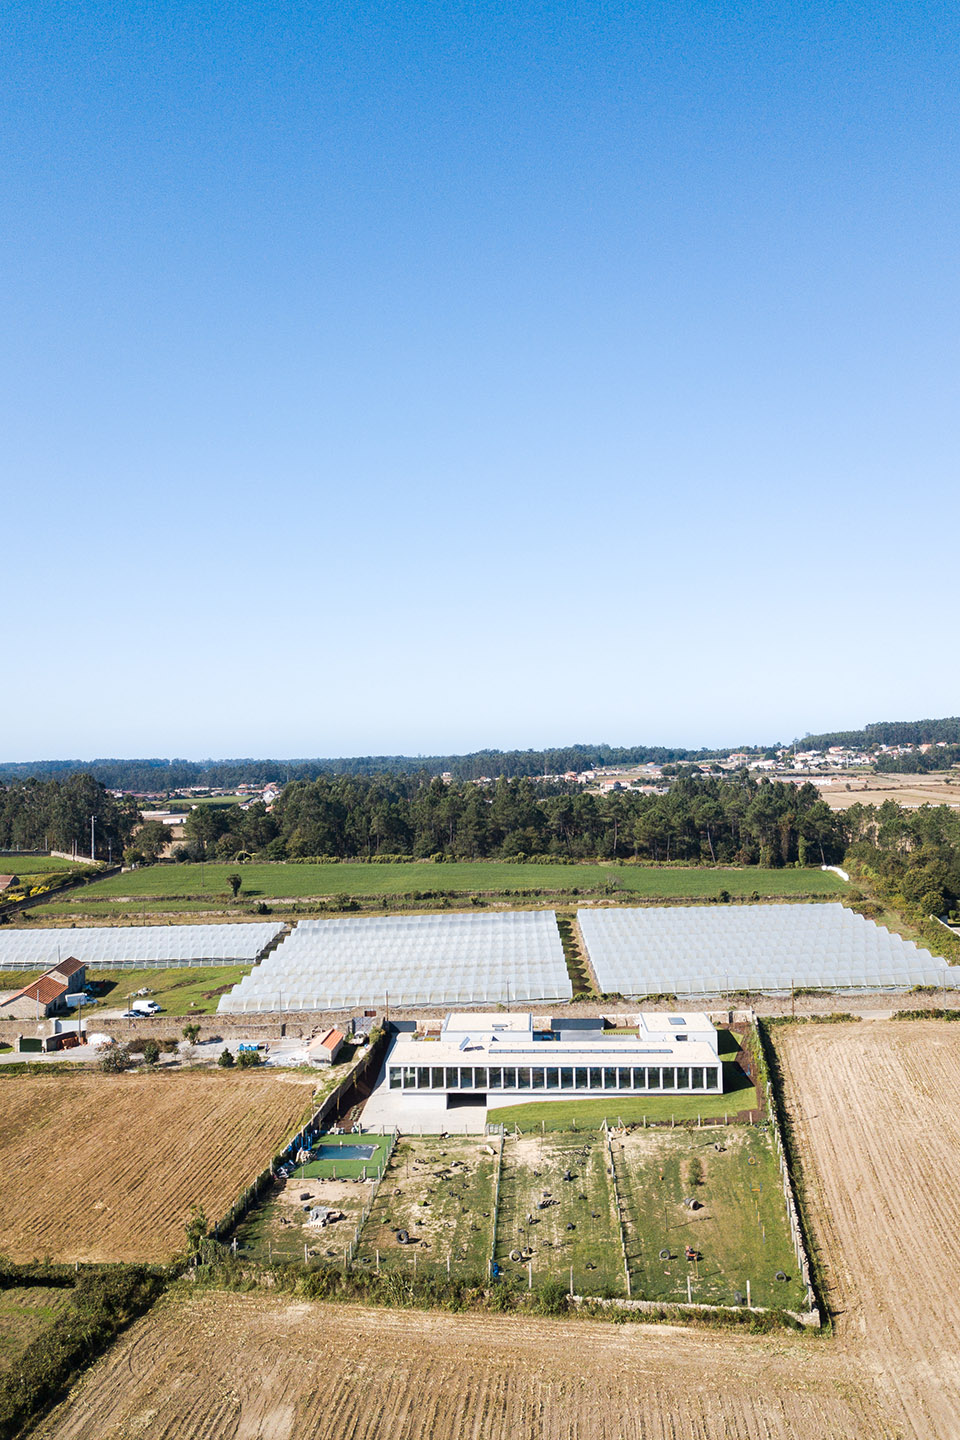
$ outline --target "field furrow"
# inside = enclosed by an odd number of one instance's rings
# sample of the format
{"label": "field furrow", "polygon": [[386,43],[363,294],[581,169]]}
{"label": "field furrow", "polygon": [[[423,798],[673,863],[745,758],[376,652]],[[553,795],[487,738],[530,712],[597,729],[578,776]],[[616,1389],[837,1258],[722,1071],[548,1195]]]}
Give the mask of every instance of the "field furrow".
{"label": "field furrow", "polygon": [[192,1203],[202,1205],[209,1220],[219,1218],[294,1130],[310,1101],[313,1080],[294,1084],[248,1074],[33,1075],[2,1080],[0,1119],[0,1232],[3,1252],[16,1261],[48,1257],[61,1260],[165,1260],[184,1246],[184,1228]]}
{"label": "field furrow", "polygon": [[889,1440],[870,1385],[848,1361],[809,1337],[764,1338],[629,1325],[366,1309],[210,1293],[168,1300],[131,1330],[36,1433],[47,1440],[115,1440],[140,1435],[287,1440],[455,1440],[679,1440],[848,1440]]}
{"label": "field furrow", "polygon": [[921,1437],[952,1437],[960,1434],[960,1366],[955,1339],[960,1323],[960,1269],[956,1241],[956,1217],[960,1210],[960,1026],[930,1021],[907,1023],[890,1021],[851,1026],[809,1026],[786,1031],[778,1040],[787,1082],[787,1100],[805,1161],[815,1224],[827,1261],[831,1303],[842,1348],[873,1365],[901,1434]]}

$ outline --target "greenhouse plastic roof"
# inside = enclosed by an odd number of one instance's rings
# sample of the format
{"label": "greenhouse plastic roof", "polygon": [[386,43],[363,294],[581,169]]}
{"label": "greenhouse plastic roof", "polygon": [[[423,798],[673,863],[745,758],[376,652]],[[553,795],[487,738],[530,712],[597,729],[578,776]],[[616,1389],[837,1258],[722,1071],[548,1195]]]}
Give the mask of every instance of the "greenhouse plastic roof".
{"label": "greenhouse plastic roof", "polygon": [[35,968],[56,964],[59,957],[72,956],[89,966],[188,964],[202,962],[254,962],[285,927],[277,923],[237,923],[239,924],[99,927],[46,930],[0,929],[0,969]]}
{"label": "greenhouse plastic roof", "polygon": [[498,914],[327,919],[302,921],[266,960],[219,1001],[219,1013],[348,1008],[359,1005],[451,1005],[570,998],[572,991],[554,913],[541,911]]}
{"label": "greenhouse plastic roof", "polygon": [[577,918],[601,991],[639,997],[653,994],[716,995],[742,991],[784,992],[796,987],[834,989],[901,989],[921,984],[949,988],[960,986],[960,970],[839,904],[662,907],[580,910]]}

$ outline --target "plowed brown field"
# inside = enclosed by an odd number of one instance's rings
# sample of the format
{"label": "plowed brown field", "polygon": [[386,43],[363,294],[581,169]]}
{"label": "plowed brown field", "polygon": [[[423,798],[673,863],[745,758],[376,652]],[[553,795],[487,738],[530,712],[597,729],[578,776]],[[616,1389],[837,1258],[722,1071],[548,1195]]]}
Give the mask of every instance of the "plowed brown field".
{"label": "plowed brown field", "polygon": [[209,1219],[219,1218],[270,1159],[304,1113],[312,1093],[311,1084],[287,1084],[248,1072],[240,1074],[37,1075],[0,1080],[0,1251],[18,1262],[47,1256],[62,1260],[165,1260],[184,1247],[184,1227],[192,1202],[202,1204]]}
{"label": "plowed brown field", "polygon": [[932,1023],[865,1022],[856,1026],[804,1026],[777,1036],[837,1329],[833,1339],[785,1334],[774,1337],[516,1316],[454,1315],[296,1303],[262,1295],[176,1293],[131,1329],[37,1432],[49,1440],[124,1440],[128,1437],[202,1435],[205,1440],[342,1440],[688,1440],[953,1440],[960,1435],[960,1292],[955,1225],[960,1205],[960,1026]]}
{"label": "plowed brown field", "polygon": [[960,1026],[950,1023],[877,1021],[851,1026],[807,1026],[785,1031],[778,1042],[787,1081],[787,1100],[801,1144],[817,1230],[828,1270],[830,1307],[836,1316],[839,1350],[873,1367],[895,1433],[927,1439],[960,1436],[960,1247],[957,1233],[960,1199]]}
{"label": "plowed brown field", "polygon": [[871,1395],[828,1344],[811,1337],[759,1338],[633,1325],[472,1315],[449,1315],[291,1303],[254,1296],[210,1294],[165,1302],[129,1332],[36,1434],[50,1440],[129,1440],[135,1437],[203,1436],[205,1440],[508,1440],[689,1440],[875,1440],[888,1436]]}

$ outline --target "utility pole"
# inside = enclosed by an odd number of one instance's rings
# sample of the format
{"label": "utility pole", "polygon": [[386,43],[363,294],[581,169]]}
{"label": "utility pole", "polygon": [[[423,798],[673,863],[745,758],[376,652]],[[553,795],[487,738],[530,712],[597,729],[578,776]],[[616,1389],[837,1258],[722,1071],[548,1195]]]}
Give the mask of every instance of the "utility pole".
{"label": "utility pole", "polygon": [[91,861],[95,861],[95,832],[96,816],[91,815],[91,850],[90,855]]}

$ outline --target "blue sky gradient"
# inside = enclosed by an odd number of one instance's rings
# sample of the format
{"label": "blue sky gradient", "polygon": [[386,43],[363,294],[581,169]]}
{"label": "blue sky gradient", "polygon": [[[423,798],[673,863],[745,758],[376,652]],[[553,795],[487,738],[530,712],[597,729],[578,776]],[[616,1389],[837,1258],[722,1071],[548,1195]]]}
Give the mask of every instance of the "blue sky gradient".
{"label": "blue sky gradient", "polygon": [[724,744],[956,711],[954,582],[958,492],[960,11],[938,4],[344,4],[36,3],[5,6],[0,64],[0,412],[7,653],[0,759],[48,756],[413,753],[573,742]]}

